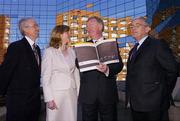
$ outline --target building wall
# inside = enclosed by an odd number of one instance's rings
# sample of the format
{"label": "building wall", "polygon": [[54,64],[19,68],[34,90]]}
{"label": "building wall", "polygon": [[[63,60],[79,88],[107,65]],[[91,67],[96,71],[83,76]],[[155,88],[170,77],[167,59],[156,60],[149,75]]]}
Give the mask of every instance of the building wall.
{"label": "building wall", "polygon": [[77,10],[78,9],[88,11],[99,12],[101,16],[111,18],[124,18],[128,16],[133,17],[141,16],[145,16],[146,14],[146,0],[82,0],[31,0],[0,0],[0,14],[4,14],[9,16],[11,20],[10,37],[10,43],[18,40],[22,38],[18,28],[18,22],[21,18],[26,17],[31,17],[35,18],[40,28],[40,35],[37,42],[41,49],[43,55],[43,51],[47,46],[49,42],[49,39],[52,28],[56,25],[56,17],[57,13],[62,13],[73,10]]}
{"label": "building wall", "polygon": [[8,46],[9,40],[9,35],[10,29],[9,31],[10,27],[10,18],[4,15],[0,15],[0,63],[2,63],[4,56],[4,55],[6,52]]}
{"label": "building wall", "polygon": [[128,23],[131,21],[131,17],[119,18],[118,19],[112,18],[102,17],[99,12],[94,12],[82,10],[73,10],[66,12],[57,14],[56,19],[56,25],[58,25],[62,24],[70,26],[71,30],[71,36],[72,34],[71,40],[74,42],[81,42],[86,41],[89,39],[87,35],[86,28],[86,22],[89,17],[93,16],[97,16],[101,18],[103,20],[104,24],[104,29],[103,36],[106,38],[110,38],[108,39],[115,38],[119,38],[127,36],[130,34],[130,31],[128,27]]}
{"label": "building wall", "polygon": [[86,23],[87,19],[92,16],[100,16],[99,12],[91,12],[83,10],[73,10],[63,13],[59,13],[56,17],[56,25],[60,25],[62,24],[70,26],[71,30],[71,38],[72,42],[80,42],[87,41],[87,40]]}
{"label": "building wall", "polygon": [[[167,42],[172,50],[177,61],[180,62],[180,27],[179,23],[180,15],[178,15],[180,12],[177,11],[180,11],[180,5],[178,1],[179,0],[158,0],[152,9],[150,6],[147,6],[147,10],[151,11],[151,9],[155,10],[154,14],[153,15],[149,15],[148,17],[150,17],[147,19],[151,19],[152,22],[151,21],[152,25],[151,26],[153,31],[153,35],[157,38],[162,39]],[[151,18],[150,16],[151,16],[153,17]],[[147,13],[149,13],[148,11]]]}

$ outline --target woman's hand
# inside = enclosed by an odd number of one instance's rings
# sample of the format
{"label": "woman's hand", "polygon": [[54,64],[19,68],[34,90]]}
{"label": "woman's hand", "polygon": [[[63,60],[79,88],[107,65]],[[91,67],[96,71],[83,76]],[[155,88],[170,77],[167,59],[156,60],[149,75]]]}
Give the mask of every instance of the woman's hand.
{"label": "woman's hand", "polygon": [[47,107],[52,110],[57,109],[58,109],[56,104],[54,100],[47,102]]}

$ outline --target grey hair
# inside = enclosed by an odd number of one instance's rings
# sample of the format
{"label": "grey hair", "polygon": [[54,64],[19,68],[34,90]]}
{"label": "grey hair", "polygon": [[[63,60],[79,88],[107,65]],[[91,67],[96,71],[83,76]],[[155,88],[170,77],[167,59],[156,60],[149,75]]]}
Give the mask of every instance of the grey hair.
{"label": "grey hair", "polygon": [[87,22],[93,19],[95,19],[97,22],[98,23],[102,26],[102,33],[104,30],[104,23],[102,19],[96,16],[91,16],[93,17],[88,18]]}
{"label": "grey hair", "polygon": [[134,21],[138,19],[142,20],[145,24],[146,25],[150,27],[151,25],[148,23],[146,18],[141,16],[142,17],[138,17],[132,20]]}
{"label": "grey hair", "polygon": [[29,27],[29,24],[26,22],[29,20],[35,20],[31,17],[27,17],[29,18],[22,18],[19,22],[18,27],[19,25],[19,30],[22,35],[25,36],[24,29]]}

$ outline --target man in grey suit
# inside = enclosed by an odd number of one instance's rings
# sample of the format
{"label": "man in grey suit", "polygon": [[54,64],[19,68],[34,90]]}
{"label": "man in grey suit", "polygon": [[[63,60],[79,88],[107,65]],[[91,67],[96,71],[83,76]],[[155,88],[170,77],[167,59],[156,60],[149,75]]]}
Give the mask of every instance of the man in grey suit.
{"label": "man in grey suit", "polygon": [[173,89],[176,82],[177,76],[177,63],[171,51],[165,42],[153,38],[147,35],[151,29],[149,25],[143,17],[141,17],[133,20],[130,26],[132,36],[135,38],[138,44],[135,44],[134,48],[130,51],[129,56],[127,67],[127,75],[126,79],[127,91],[127,98],[130,104],[132,115],[134,121],[169,121],[168,114],[168,109],[170,105],[171,95]]}
{"label": "man in grey suit", "polygon": [[23,36],[21,40],[11,43],[9,47],[8,48],[5,58],[1,66],[0,67],[0,94],[6,95],[6,104],[7,110],[6,121],[38,121],[39,117],[40,109],[40,71],[41,59],[39,46],[35,45],[35,42],[39,34],[39,28],[36,22],[33,18],[22,18],[19,23],[19,27],[20,31]]}

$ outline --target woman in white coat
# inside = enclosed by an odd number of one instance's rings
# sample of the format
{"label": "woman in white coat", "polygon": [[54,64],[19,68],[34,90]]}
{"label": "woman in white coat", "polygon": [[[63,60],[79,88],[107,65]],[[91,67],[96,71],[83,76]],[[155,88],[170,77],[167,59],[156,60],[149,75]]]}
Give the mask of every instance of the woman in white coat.
{"label": "woman in white coat", "polygon": [[49,47],[45,50],[42,60],[42,82],[44,97],[44,99],[46,103],[46,121],[77,121],[77,100],[79,89],[80,83],[79,72],[75,64],[75,61],[76,57],[74,52],[72,48],[69,46],[70,42],[70,34],[69,30],[70,30],[69,26],[64,25],[61,25],[57,26],[52,30]]}

